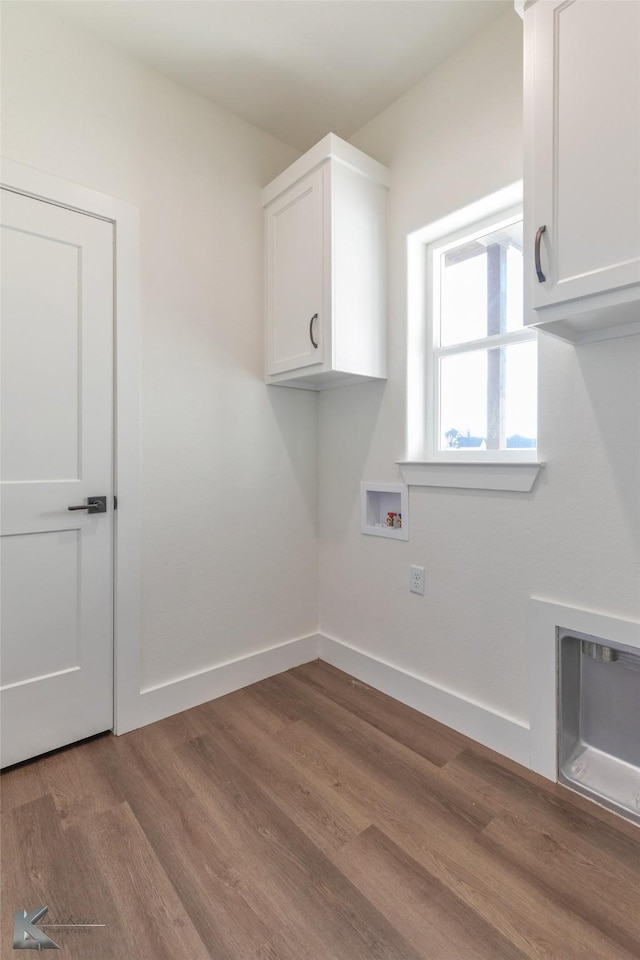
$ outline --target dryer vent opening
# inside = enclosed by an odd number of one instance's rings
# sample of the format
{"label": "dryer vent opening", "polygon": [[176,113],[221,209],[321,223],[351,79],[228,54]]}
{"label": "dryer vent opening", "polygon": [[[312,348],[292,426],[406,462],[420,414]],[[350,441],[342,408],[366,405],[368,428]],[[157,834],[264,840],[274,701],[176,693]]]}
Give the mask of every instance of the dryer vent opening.
{"label": "dryer vent opening", "polygon": [[558,780],[596,800],[640,824],[640,655],[636,649],[612,643],[603,638],[559,631]]}

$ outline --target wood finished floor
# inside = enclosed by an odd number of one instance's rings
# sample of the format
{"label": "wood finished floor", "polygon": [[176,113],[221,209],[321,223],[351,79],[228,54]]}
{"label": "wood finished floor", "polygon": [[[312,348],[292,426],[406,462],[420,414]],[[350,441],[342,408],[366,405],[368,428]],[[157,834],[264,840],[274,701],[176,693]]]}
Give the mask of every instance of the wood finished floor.
{"label": "wood finished floor", "polygon": [[318,661],[119,738],[107,735],[10,770],[2,775],[3,907],[1,957],[20,956],[12,948],[13,911],[47,904],[51,921],[71,917],[107,924],[86,933],[48,930],[63,948],[59,956],[83,960],[551,960],[636,960],[640,957],[640,829],[532,773]]}

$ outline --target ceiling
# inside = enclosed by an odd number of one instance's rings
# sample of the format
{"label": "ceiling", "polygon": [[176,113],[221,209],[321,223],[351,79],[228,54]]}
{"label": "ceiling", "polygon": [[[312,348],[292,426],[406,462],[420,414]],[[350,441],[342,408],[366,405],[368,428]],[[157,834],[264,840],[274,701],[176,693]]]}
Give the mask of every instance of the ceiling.
{"label": "ceiling", "polygon": [[454,51],[508,9],[513,9],[512,0],[47,0],[47,9],[103,38],[194,91],[205,96],[290,145],[304,151],[330,130],[346,139],[410,88]]}

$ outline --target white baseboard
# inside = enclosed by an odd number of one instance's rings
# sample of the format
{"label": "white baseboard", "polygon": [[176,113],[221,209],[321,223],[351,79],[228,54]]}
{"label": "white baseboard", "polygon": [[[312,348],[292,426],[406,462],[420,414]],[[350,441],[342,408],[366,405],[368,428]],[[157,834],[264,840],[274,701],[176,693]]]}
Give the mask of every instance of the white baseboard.
{"label": "white baseboard", "polygon": [[314,634],[281,644],[223,664],[143,690],[140,694],[136,722],[119,733],[160,720],[318,658],[323,660],[426,715],[526,766],[530,766],[530,739],[528,726],[494,711],[469,699],[337,640],[321,634]]}
{"label": "white baseboard", "polygon": [[528,726],[415,675],[330,637],[319,635],[318,654],[320,658],[380,691],[525,766],[530,767],[530,738]]}
{"label": "white baseboard", "polygon": [[165,718],[300,665],[318,659],[318,634],[302,637],[220,665],[146,689],[142,689],[136,726],[142,726]]}

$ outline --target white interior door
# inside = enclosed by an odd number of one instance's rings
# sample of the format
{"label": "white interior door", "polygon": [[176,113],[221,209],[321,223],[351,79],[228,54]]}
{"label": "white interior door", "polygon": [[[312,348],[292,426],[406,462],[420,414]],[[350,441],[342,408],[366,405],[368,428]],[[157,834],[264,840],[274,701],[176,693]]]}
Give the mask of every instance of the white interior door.
{"label": "white interior door", "polygon": [[[1,761],[3,767],[111,728],[113,724],[113,394],[113,224],[2,189],[1,414],[1,633],[0,637]],[[106,498],[106,512],[70,511],[68,507],[83,506],[97,496]]]}

